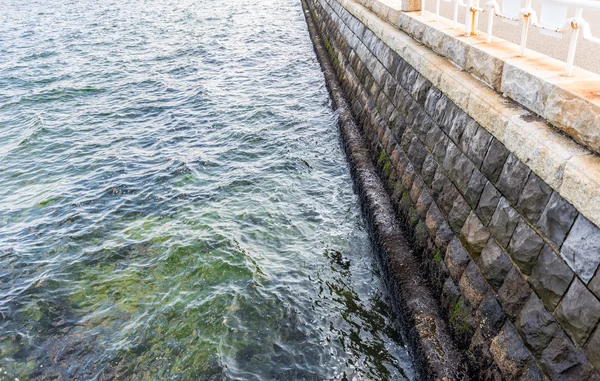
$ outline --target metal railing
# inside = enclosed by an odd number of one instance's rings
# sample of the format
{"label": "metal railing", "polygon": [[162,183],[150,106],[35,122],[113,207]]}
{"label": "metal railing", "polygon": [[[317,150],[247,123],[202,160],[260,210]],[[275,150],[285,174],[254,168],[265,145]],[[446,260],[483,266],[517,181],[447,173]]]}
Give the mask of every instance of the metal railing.
{"label": "metal railing", "polygon": [[[436,0],[435,19],[440,20],[440,5],[441,1],[453,3],[453,29],[458,27],[459,8],[465,8],[465,34],[474,35],[478,33],[479,15],[486,12],[488,17],[486,42],[492,43],[494,16],[499,17],[510,23],[521,24],[520,55],[525,55],[528,35],[530,26],[538,28],[542,33],[560,38],[570,30],[571,34],[566,62],[566,73],[569,77],[572,73],[577,43],[581,31],[583,40],[584,39],[600,45],[600,39],[592,35],[589,23],[582,18],[584,9],[595,10],[600,10],[600,0],[543,0],[539,15],[532,7],[532,0],[525,0],[525,7],[522,7],[523,0],[501,0],[501,4],[496,0],[488,0],[482,8],[477,0]],[[568,17],[569,7],[575,7],[574,17]],[[425,13],[425,0],[421,0],[421,12]]]}

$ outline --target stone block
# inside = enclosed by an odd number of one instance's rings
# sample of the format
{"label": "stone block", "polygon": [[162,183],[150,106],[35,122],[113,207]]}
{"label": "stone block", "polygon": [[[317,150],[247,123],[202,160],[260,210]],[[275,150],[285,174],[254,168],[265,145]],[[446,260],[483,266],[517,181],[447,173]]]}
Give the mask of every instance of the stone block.
{"label": "stone block", "polygon": [[517,204],[520,195],[523,188],[526,183],[531,171],[527,165],[520,161],[517,157],[510,153],[507,158],[500,176],[496,185],[498,189],[513,205]]}
{"label": "stone block", "polygon": [[451,278],[449,277],[445,282],[442,288],[441,299],[441,304],[444,310],[450,316],[453,311],[454,307],[458,302],[460,298],[460,292],[458,288]]}
{"label": "stone block", "polygon": [[482,172],[491,182],[495,184],[503,169],[506,160],[510,152],[506,148],[500,141],[493,137],[481,167]]}
{"label": "stone block", "polygon": [[574,342],[580,346],[584,344],[600,319],[600,302],[583,284],[579,279],[575,278],[566,294],[556,309],[554,313],[556,319],[569,335]]}
{"label": "stone block", "polygon": [[497,90],[500,90],[502,75],[504,64],[504,60],[501,59],[480,49],[475,46],[470,46],[469,53],[466,57],[466,64],[465,69],[476,77],[481,79],[493,88]]}
{"label": "stone block", "polygon": [[471,212],[466,221],[461,232],[460,236],[464,246],[471,257],[476,258],[480,255],[490,236],[490,231],[484,226],[475,213]]}
{"label": "stone block", "polygon": [[[468,116],[467,115],[464,125],[464,130],[462,134],[459,139],[460,143],[458,143],[461,149],[464,153],[468,153],[472,143],[477,134],[477,132],[480,127],[475,120]],[[487,149],[483,154],[487,153]]]}
{"label": "stone block", "polygon": [[473,129],[467,130],[467,126],[473,126],[474,121],[462,110],[457,107],[454,103],[449,102],[447,107],[448,111],[444,115],[442,122],[448,126],[445,130],[452,141],[460,147],[461,151],[465,152],[461,144],[463,136],[469,136]]}
{"label": "stone block", "polygon": [[531,294],[529,298],[516,318],[515,325],[526,345],[534,355],[539,356],[552,340],[559,327],[554,318],[544,307],[540,299],[535,294]]}
{"label": "stone block", "polygon": [[523,274],[530,275],[531,271],[544,244],[541,238],[523,219],[519,218],[519,222],[514,232],[507,250],[509,255],[517,265]]}
{"label": "stone block", "polygon": [[476,329],[477,323],[471,312],[472,308],[466,300],[462,297],[460,297],[455,305],[449,310],[449,319],[450,327],[454,335],[454,339],[458,346],[467,347],[469,346],[473,335]]}
{"label": "stone block", "polygon": [[567,199],[584,215],[598,226],[600,226],[600,156],[588,154],[581,156],[572,156],[568,161],[564,169],[564,174],[562,183],[560,189],[560,193]]}
{"label": "stone block", "polygon": [[428,118],[426,119],[431,121],[432,125],[429,129],[424,142],[427,147],[433,152],[436,146],[440,140],[443,134],[445,136],[442,131],[431,119],[432,118],[426,117]]}
{"label": "stone block", "polygon": [[431,82],[424,77],[422,75],[418,74],[415,80],[412,84],[411,90],[411,94],[415,100],[420,105],[424,107],[427,96],[428,91],[432,86]]}
{"label": "stone block", "polygon": [[577,218],[567,237],[561,249],[560,254],[567,263],[584,282],[589,282],[595,274],[600,262],[600,229],[581,214]]}
{"label": "stone block", "polygon": [[543,93],[542,88],[545,81],[511,64],[505,63],[503,73],[501,84],[501,91],[507,96],[513,99],[539,115],[544,115],[544,102],[542,95]]}
{"label": "stone block", "polygon": [[537,222],[551,196],[552,190],[540,177],[533,173],[532,173],[524,187],[517,204],[518,209],[521,211],[522,215],[532,223]]}
{"label": "stone block", "polygon": [[465,269],[459,283],[459,288],[463,296],[469,303],[473,309],[477,309],[482,301],[489,294],[489,289],[484,278],[482,276],[473,262],[470,262]]}
{"label": "stone block", "polygon": [[437,199],[438,205],[443,213],[447,216],[449,216],[452,209],[456,200],[460,195],[458,191],[452,182],[445,176],[446,181],[443,185],[442,191],[439,194]]}
{"label": "stone block", "polygon": [[483,380],[502,380],[501,372],[494,362],[493,357],[489,349],[492,340],[487,337],[484,337],[481,327],[477,327],[466,354],[471,370]]}
{"label": "stone block", "polygon": [[414,179],[416,175],[414,169],[414,167],[409,163],[406,167],[403,174],[401,178],[401,182],[404,188],[408,190],[412,188],[412,186]]}
{"label": "stone block", "polygon": [[425,184],[430,187],[435,175],[438,165],[433,156],[429,154],[425,159],[422,166],[421,172],[421,176]]}
{"label": "stone block", "polygon": [[426,215],[425,221],[426,227],[429,233],[432,237],[436,235],[439,228],[445,220],[443,215],[435,203],[432,203],[429,208]]}
{"label": "stone block", "polygon": [[452,167],[449,173],[451,178],[456,185],[457,189],[461,194],[465,194],[467,190],[470,178],[475,168],[471,161],[462,153],[457,156],[453,163]]}
{"label": "stone block", "polygon": [[464,270],[470,262],[470,258],[465,250],[462,245],[459,239],[455,237],[449,244],[446,250],[445,260],[446,266],[448,269],[450,276],[455,282],[459,282]]}
{"label": "stone block", "polygon": [[485,186],[476,209],[477,214],[481,219],[481,220],[486,226],[489,224],[494,213],[502,196],[489,180]]}
{"label": "stone block", "polygon": [[536,225],[542,232],[547,237],[558,247],[561,246],[568,232],[573,224],[578,213],[576,209],[556,192],[553,192],[541,216]]}
{"label": "stone block", "polygon": [[447,147],[445,156],[442,164],[447,173],[453,178],[455,174],[455,169],[456,163],[461,157],[462,153],[458,147],[453,142],[449,142]]}
{"label": "stone block", "polygon": [[478,169],[474,169],[469,180],[465,193],[463,195],[465,199],[469,205],[472,209],[476,209],[478,203],[482,193],[485,186],[488,181]]}
{"label": "stone block", "polygon": [[492,135],[486,130],[479,125],[474,135],[472,138],[466,152],[468,156],[473,162],[476,168],[481,168],[484,159],[489,147],[490,143],[492,139]]}
{"label": "stone block", "polygon": [[594,293],[600,300],[600,271],[597,271],[596,274],[588,284],[588,288]]}
{"label": "stone block", "polygon": [[505,379],[511,380],[524,379],[519,376],[525,373],[529,365],[533,360],[533,358],[519,336],[516,329],[510,321],[507,321],[498,335],[492,341],[490,348],[492,354]]}
{"label": "stone block", "polygon": [[420,215],[425,217],[426,216],[428,211],[433,203],[433,199],[430,195],[426,188],[423,188],[423,189],[420,194],[416,204],[415,206],[417,211]]}
{"label": "stone block", "polygon": [[498,203],[489,225],[489,229],[500,245],[507,247],[519,221],[519,214],[511,207],[506,199],[503,196]]}
{"label": "stone block", "polygon": [[425,186],[422,180],[419,176],[415,176],[412,187],[409,194],[414,206],[417,203],[422,191],[425,187]]}
{"label": "stone block", "polygon": [[441,91],[435,87],[431,87],[428,92],[424,107],[425,111],[427,112],[429,116],[433,116],[435,113],[436,104],[442,95]]}
{"label": "stone block", "polygon": [[600,329],[597,328],[592,334],[584,348],[584,350],[589,360],[596,369],[600,369]]}
{"label": "stone block", "polygon": [[540,361],[542,368],[549,377],[553,380],[575,380],[598,381],[598,373],[594,370],[581,349],[575,348],[564,332],[558,330],[554,338],[543,352]]}
{"label": "stone block", "polygon": [[487,339],[490,339],[497,335],[504,324],[506,320],[506,316],[496,298],[490,294],[482,301],[476,313],[476,317],[479,323],[479,328],[483,337]]}
{"label": "stone block", "polygon": [[[600,131],[597,129],[600,124],[600,106],[597,97],[595,102],[591,101],[586,97],[581,97],[574,94],[568,90],[548,83],[546,83],[544,89],[546,100],[545,116],[553,125],[562,130],[579,142],[589,147],[596,152],[600,152]],[[597,85],[591,83],[590,90],[597,89]]]}
{"label": "stone block", "polygon": [[410,159],[417,173],[421,173],[423,163],[427,155],[427,151],[424,146],[419,139],[415,136],[412,140],[407,152],[407,155]]}
{"label": "stone block", "polygon": [[529,297],[532,291],[528,283],[523,278],[517,269],[513,267],[509,272],[502,286],[498,292],[498,297],[506,314],[512,319],[516,318],[517,315],[521,308]]}
{"label": "stone block", "polygon": [[499,290],[512,266],[509,258],[503,251],[501,247],[496,243],[494,239],[489,239],[480,256],[476,262],[485,278],[489,284],[495,291]]}
{"label": "stone block", "polygon": [[459,195],[456,196],[453,206],[448,216],[448,222],[453,231],[457,234],[459,234],[463,226],[471,211],[470,207],[464,199]]}
{"label": "stone block", "polygon": [[454,234],[446,221],[444,221],[440,226],[435,236],[435,245],[441,249],[445,250],[447,246],[454,237]]}
{"label": "stone block", "polygon": [[446,135],[442,133],[439,138],[439,139],[436,143],[432,151],[432,153],[437,161],[441,164],[446,156],[447,147],[448,147],[450,143],[450,139]]}
{"label": "stone block", "polygon": [[573,278],[574,274],[568,267],[549,246],[544,246],[533,268],[529,281],[537,294],[541,299],[546,308],[550,311],[554,311],[564,294],[567,290]]}

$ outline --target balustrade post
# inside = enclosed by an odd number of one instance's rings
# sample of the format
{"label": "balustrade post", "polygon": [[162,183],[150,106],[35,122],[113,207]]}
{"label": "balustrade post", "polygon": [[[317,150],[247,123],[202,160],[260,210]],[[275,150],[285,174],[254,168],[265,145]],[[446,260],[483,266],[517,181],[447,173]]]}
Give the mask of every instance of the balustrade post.
{"label": "balustrade post", "polygon": [[582,19],[582,15],[583,9],[581,8],[576,8],[576,12],[575,19],[571,21],[571,25],[572,31],[570,39],[568,54],[567,58],[566,73],[567,76],[571,76],[573,68],[577,44],[578,41],[580,28],[579,29],[578,21]]}

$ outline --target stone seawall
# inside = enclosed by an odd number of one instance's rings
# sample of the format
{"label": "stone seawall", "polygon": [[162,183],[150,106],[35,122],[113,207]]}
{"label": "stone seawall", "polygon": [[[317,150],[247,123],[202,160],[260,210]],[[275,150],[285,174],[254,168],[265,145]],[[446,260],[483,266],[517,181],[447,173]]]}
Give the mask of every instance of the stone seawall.
{"label": "stone seawall", "polygon": [[[308,0],[311,15],[324,42],[340,82],[390,195],[397,218],[410,232],[410,240],[427,275],[432,292],[437,298],[457,347],[462,349],[473,377],[482,379],[569,380],[599,380],[600,358],[600,274],[596,274],[600,256],[600,229],[591,221],[598,217],[573,206],[532,163],[522,161],[518,152],[473,116],[482,111],[458,100],[450,87],[442,90],[427,78],[443,78],[446,73],[431,66],[413,67],[411,53],[420,49],[422,56],[436,55],[401,31],[386,23],[361,5],[349,0]],[[515,104],[507,104],[524,125],[540,122]],[[392,36],[385,42],[379,37],[383,29]],[[369,26],[357,16],[369,16]],[[414,43],[412,50],[397,47]]]}

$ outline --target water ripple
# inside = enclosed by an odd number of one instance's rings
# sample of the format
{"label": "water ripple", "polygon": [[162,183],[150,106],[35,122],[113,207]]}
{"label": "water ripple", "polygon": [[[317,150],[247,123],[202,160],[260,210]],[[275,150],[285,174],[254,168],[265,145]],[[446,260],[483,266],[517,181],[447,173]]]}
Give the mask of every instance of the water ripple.
{"label": "water ripple", "polygon": [[414,378],[412,367],[373,264],[370,243],[338,139],[335,116],[306,29],[300,2],[293,0],[185,0],[27,1],[7,0],[0,15],[0,379],[67,379],[306,380],[341,379],[401,380]]}

